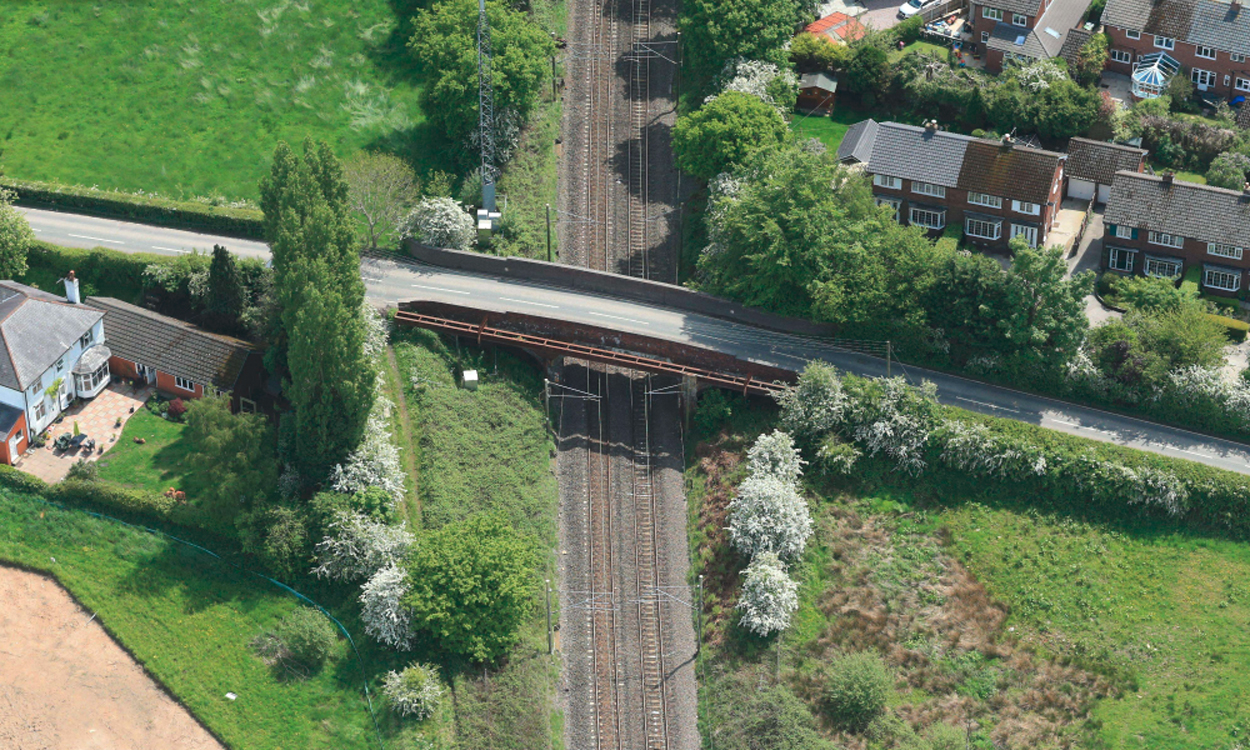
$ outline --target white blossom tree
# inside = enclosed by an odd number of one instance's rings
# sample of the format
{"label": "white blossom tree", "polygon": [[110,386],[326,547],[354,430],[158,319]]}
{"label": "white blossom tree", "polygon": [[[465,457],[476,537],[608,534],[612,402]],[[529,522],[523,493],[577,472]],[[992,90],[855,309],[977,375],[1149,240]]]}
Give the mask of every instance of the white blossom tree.
{"label": "white blossom tree", "polygon": [[787,573],[784,565],[776,554],[767,551],[755,557],[745,571],[741,594],[737,608],[743,612],[739,624],[758,636],[765,637],[788,627],[792,615],[798,608],[798,585]]}
{"label": "white blossom tree", "polygon": [[316,565],[311,572],[321,578],[342,581],[356,581],[369,579],[381,569],[397,562],[404,557],[414,544],[415,538],[406,528],[377,522],[360,513],[339,513],[329,525],[328,534],[315,548]]}
{"label": "white blossom tree", "polygon": [[869,455],[883,454],[894,461],[898,470],[917,475],[926,467],[924,452],[935,421],[933,407],[936,402],[936,386],[927,380],[918,388],[910,387],[901,377],[878,380],[879,393],[864,389],[854,400],[850,420],[854,425],[852,432],[853,439],[862,445]]}
{"label": "white blossom tree", "polygon": [[[792,100],[798,89],[798,79],[795,73],[788,68],[784,69],[773,63],[763,61],[739,58],[727,62],[718,79],[723,82],[719,93],[734,91],[744,93],[758,98],[762,101],[785,110],[794,105]],[[715,94],[708,97],[705,102],[715,98]]]}
{"label": "white blossom tree", "polygon": [[729,504],[729,529],[731,541],[740,552],[750,556],[773,552],[789,560],[801,555],[812,532],[812,521],[806,501],[800,496],[794,484],[770,475],[751,475],[739,485],[736,498]]}
{"label": "white blossom tree", "polygon": [[813,362],[805,368],[796,385],[786,389],[777,397],[781,410],[781,424],[784,429],[802,440],[816,440],[843,424],[849,409],[850,399],[843,386],[836,369],[828,365]]}
{"label": "white blossom tree", "polygon": [[398,650],[410,650],[415,635],[412,628],[410,614],[401,602],[409,590],[405,571],[394,562],[377,571],[362,587],[359,599],[362,606],[361,617],[366,633],[382,644]]}
{"label": "white blossom tree", "polygon": [[378,357],[383,356],[389,343],[390,329],[390,322],[374,307],[365,301],[362,308],[362,319],[365,324],[366,337],[364,347],[364,354],[369,357]]}
{"label": "white blossom tree", "polygon": [[941,460],[947,465],[975,476],[990,476],[1020,480],[1033,476],[1044,476],[1047,470],[1046,457],[1041,449],[1030,444],[1010,445],[1007,441],[993,436],[985,425],[948,419],[943,421],[941,429],[935,433],[942,445]]}
{"label": "white blossom tree", "polygon": [[390,671],[384,679],[382,691],[391,707],[402,716],[411,716],[421,721],[433,715],[441,703],[445,690],[436,667],[418,663],[413,663],[400,672]]}
{"label": "white blossom tree", "polygon": [[394,502],[401,502],[405,491],[404,480],[405,473],[391,432],[390,421],[395,404],[378,390],[361,441],[347,457],[345,463],[336,465],[331,473],[330,482],[335,491],[350,494],[372,487],[378,487],[387,493]]}
{"label": "white blossom tree", "polygon": [[772,433],[760,435],[748,452],[748,470],[753,475],[770,475],[792,484],[797,483],[802,474],[802,468],[805,463],[789,434],[780,430],[776,430]]}
{"label": "white blossom tree", "polygon": [[444,197],[423,199],[412,211],[404,221],[402,235],[413,238],[422,244],[434,247],[464,250],[470,247],[475,237],[476,226],[473,218],[461,204],[453,199]]}

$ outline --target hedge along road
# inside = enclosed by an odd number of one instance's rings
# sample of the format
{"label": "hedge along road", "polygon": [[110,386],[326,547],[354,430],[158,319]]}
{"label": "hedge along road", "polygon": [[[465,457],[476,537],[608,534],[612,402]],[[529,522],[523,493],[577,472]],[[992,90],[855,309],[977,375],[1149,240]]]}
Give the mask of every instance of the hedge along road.
{"label": "hedge along road", "polygon": [[[497,311],[512,311],[599,326],[702,346],[745,359],[796,371],[812,360],[822,360],[842,370],[864,376],[885,376],[888,368],[884,360],[839,349],[818,339],[787,335],[739,323],[635,302],[520,281],[368,257],[361,265],[370,299],[380,302],[431,300]],[[1108,442],[1250,475],[1250,446],[1189,431],[939,372],[895,364],[893,372],[916,384],[925,379],[936,383],[941,402],[992,416],[1012,419],[1099,441]],[[40,240],[76,247],[103,247],[128,252],[178,253],[220,245],[242,255],[268,257],[268,247],[262,243],[51,211],[23,209]]]}

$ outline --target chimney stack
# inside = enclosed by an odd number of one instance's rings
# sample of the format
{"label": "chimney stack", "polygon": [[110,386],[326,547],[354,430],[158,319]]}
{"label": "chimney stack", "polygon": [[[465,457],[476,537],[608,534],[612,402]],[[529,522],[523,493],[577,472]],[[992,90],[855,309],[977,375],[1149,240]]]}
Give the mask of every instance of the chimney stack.
{"label": "chimney stack", "polygon": [[72,304],[78,304],[81,302],[79,288],[79,282],[76,277],[74,271],[70,270],[67,275],[63,280],[65,285],[67,301]]}
{"label": "chimney stack", "polygon": [[1162,183],[1165,185],[1172,186],[1174,179],[1174,171],[1165,171],[1162,176]]}
{"label": "chimney stack", "polygon": [[924,127],[927,132],[932,133],[937,132],[939,128],[938,123],[936,119],[926,119],[923,124]]}

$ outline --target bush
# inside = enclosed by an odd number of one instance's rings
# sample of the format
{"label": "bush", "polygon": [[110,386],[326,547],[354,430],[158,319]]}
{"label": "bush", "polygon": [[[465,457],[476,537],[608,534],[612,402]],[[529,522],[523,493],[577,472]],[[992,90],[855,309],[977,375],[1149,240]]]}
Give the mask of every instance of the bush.
{"label": "bush", "polygon": [[142,222],[253,239],[262,239],[262,215],[259,210],[251,208],[213,206],[202,203],[177,201],[152,194],[143,195],[42,182],[16,180],[0,176],[0,188],[7,188],[17,193],[20,202]]}
{"label": "bush", "polygon": [[48,484],[39,478],[17,469],[9,465],[0,464],[0,486],[14,490],[43,496],[48,488]]}
{"label": "bush", "polygon": [[[717,730],[716,743],[717,750],[833,750],[833,745],[818,734],[815,720],[805,703],[784,686],[775,686],[762,691],[749,694],[749,698],[736,700],[732,709],[727,707],[723,710],[733,710],[733,720],[724,722]],[[718,714],[723,715],[718,707]]]}
{"label": "bush", "polygon": [[713,435],[729,420],[733,412],[732,396],[717,388],[710,388],[705,390],[699,395],[694,416],[694,422],[697,430],[704,435]]}
{"label": "bush", "polygon": [[766,637],[786,629],[794,612],[798,609],[798,584],[788,576],[784,566],[775,553],[765,552],[755,557],[745,571],[741,594],[737,608],[743,612],[739,624],[757,636]]}
{"label": "bush", "polygon": [[884,712],[887,699],[892,689],[893,679],[879,656],[869,652],[858,652],[835,657],[825,670],[823,677],[822,705],[826,715],[836,726],[849,731],[861,731]]}
{"label": "bush", "polygon": [[1207,318],[1225,327],[1228,338],[1232,341],[1237,342],[1245,341],[1248,332],[1250,332],[1250,323],[1240,320],[1220,315],[1208,314]]}
{"label": "bush", "polygon": [[289,580],[304,570],[310,557],[307,521],[302,512],[292,507],[278,505],[270,507],[263,507],[251,512],[240,514],[236,522],[244,551],[257,556],[270,571],[280,578]]}
{"label": "bush", "polygon": [[77,461],[72,465],[67,473],[66,478],[71,480],[94,481],[99,480],[99,470],[97,464],[84,458]]}
{"label": "bush", "polygon": [[446,691],[434,666],[413,663],[401,672],[392,671],[385,677],[382,691],[392,709],[401,716],[412,716],[419,720],[423,720],[432,716],[437,710]]}
{"label": "bush", "polygon": [[910,44],[917,41],[920,37],[925,21],[922,15],[917,14],[898,24],[893,28],[893,32],[897,40],[906,44]]}
{"label": "bush", "polygon": [[315,608],[301,606],[284,617],[271,632],[266,634],[256,641],[255,646],[260,655],[275,666],[279,666],[297,676],[306,677],[320,670],[337,643],[337,632],[327,617]]}
{"label": "bush", "polygon": [[174,497],[130,488],[110,482],[68,479],[50,487],[50,499],[72,504],[86,503],[126,512],[167,520],[177,503]]}
{"label": "bush", "polygon": [[805,499],[799,495],[794,484],[770,475],[750,475],[739,485],[736,496],[729,506],[729,534],[734,547],[743,554],[753,556],[768,552],[774,552],[787,559],[796,559],[801,555],[812,532],[812,519]]}
{"label": "bush", "polygon": [[169,402],[167,412],[170,417],[176,421],[180,421],[179,419],[187,410],[187,406],[182,398],[175,398]]}

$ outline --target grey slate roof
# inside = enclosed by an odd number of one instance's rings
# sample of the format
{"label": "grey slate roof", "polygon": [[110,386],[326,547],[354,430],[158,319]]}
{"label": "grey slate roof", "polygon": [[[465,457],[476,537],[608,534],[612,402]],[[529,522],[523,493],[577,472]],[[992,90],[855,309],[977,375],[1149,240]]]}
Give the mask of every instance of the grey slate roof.
{"label": "grey slate roof", "polygon": [[1068,65],[1069,71],[1075,70],[1077,64],[1080,51],[1094,33],[1081,28],[1073,28],[1068,33],[1058,54]]}
{"label": "grey slate roof", "polygon": [[985,0],[977,4],[988,7],[1002,10],[1006,13],[1017,13],[1029,16],[1036,16],[1041,6],[1040,0]]}
{"label": "grey slate roof", "polygon": [[189,379],[194,383],[229,390],[233,388],[252,348],[247,342],[202,330],[191,324],[111,298],[89,296],[84,304],[103,311],[105,329],[113,355],[149,366],[168,374]]}
{"label": "grey slate roof", "polygon": [[838,83],[837,78],[825,72],[818,72],[805,74],[800,78],[799,85],[800,89],[813,88],[818,88],[824,91],[832,92],[836,92]]}
{"label": "grey slate roof", "polygon": [[1016,26],[999,21],[995,26],[987,43],[987,48],[1015,54],[1024,55],[1038,59],[1046,59],[1050,57],[1037,34],[1032,29]]}
{"label": "grey slate roof", "polygon": [[942,131],[928,131],[921,127],[891,122],[879,123],[868,120],[855,124],[848,132],[847,139],[854,133],[854,142],[849,144],[845,138],[837,151],[840,161],[863,163],[867,172],[996,195],[1006,198],[1039,203],[1047,202],[1054,173],[1062,154],[1017,146],[1009,149],[997,141]]}
{"label": "grey slate roof", "polygon": [[1237,11],[1229,0],[1109,0],[1102,17],[1102,24],[1139,31],[1145,34],[1166,36],[1228,52],[1250,53],[1250,9],[1243,7]]}
{"label": "grey slate roof", "polygon": [[[1031,56],[1038,59],[1047,59],[1059,56],[1068,35],[1081,21],[1089,7],[1090,0],[1052,0],[1051,4],[1036,22],[1033,29],[1026,29],[1001,22],[996,25],[987,44],[987,48]],[[1021,34],[1026,37],[1022,45],[1015,42]]]}
{"label": "grey slate roof", "polygon": [[1083,138],[1074,137],[1069,140],[1067,150],[1069,157],[1067,167],[1068,176],[1092,181],[1098,184],[1109,185],[1113,183],[1116,172],[1125,170],[1137,172],[1147,152],[1143,149]]}
{"label": "grey slate roof", "polygon": [[24,414],[24,410],[5,404],[0,404],[0,434],[6,435],[11,431],[18,420]]}
{"label": "grey slate roof", "polygon": [[16,390],[23,390],[33,383],[101,319],[102,313],[79,305],[71,305],[63,298],[14,282],[0,282],[0,338],[4,344],[0,356],[0,385]]}
{"label": "grey slate roof", "polygon": [[1104,223],[1135,227],[1145,231],[1158,231],[1204,241],[1244,247],[1250,247],[1250,199],[1238,191],[1218,188],[1175,180],[1170,186],[1164,183],[1163,177],[1120,170],[1116,175],[1104,217]]}

